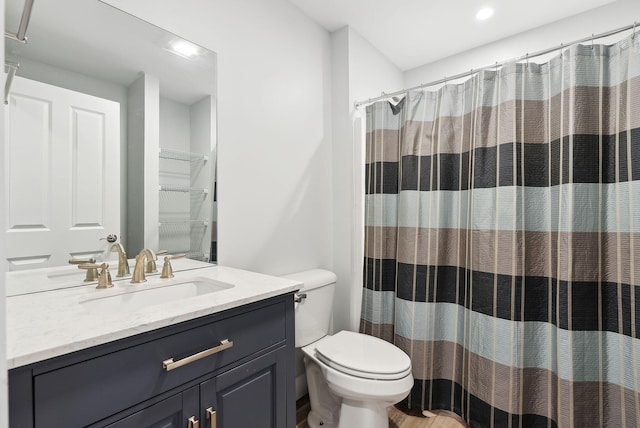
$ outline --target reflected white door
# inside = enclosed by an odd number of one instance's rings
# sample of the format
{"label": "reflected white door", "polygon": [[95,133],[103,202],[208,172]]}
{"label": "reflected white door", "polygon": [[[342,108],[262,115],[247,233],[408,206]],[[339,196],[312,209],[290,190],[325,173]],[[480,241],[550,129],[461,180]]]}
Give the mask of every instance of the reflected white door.
{"label": "reflected white door", "polygon": [[120,170],[119,166],[120,146],[120,103],[15,76],[5,113],[5,214],[4,241],[7,270],[28,269],[66,264],[70,258],[81,258],[100,255],[106,242],[98,240],[110,233],[120,234]]}

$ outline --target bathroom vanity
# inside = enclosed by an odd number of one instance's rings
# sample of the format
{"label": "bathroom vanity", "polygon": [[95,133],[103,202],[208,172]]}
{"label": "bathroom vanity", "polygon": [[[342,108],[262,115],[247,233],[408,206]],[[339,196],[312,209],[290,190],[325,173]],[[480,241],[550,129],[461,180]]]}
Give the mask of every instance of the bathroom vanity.
{"label": "bathroom vanity", "polygon": [[[125,281],[106,291],[85,287],[9,297],[7,301],[10,427],[177,427],[184,428],[295,427],[294,354],[294,313],[293,292],[300,287],[298,282],[218,266],[179,273],[168,283],[153,277],[146,284],[134,286]],[[177,300],[149,304],[138,309],[126,305],[126,301],[148,292],[164,291],[172,287],[185,287],[219,284],[220,289],[205,288]]]}

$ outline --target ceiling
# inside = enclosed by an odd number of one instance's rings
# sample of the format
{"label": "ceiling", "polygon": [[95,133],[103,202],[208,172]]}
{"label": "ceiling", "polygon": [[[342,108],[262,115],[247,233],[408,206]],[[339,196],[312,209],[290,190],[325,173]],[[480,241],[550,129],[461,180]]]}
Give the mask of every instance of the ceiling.
{"label": "ceiling", "polygon": [[[371,43],[402,71],[408,70],[455,54],[610,3],[616,0],[384,0],[288,0],[301,9],[305,14],[331,32],[348,25]],[[492,6],[495,10],[494,16],[486,21],[477,21],[474,14],[484,6]]]}

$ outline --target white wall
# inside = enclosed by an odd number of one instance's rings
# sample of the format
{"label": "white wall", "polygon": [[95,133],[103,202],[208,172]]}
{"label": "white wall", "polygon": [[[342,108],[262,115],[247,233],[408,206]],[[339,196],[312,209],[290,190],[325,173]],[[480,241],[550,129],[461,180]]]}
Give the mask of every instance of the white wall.
{"label": "white wall", "polygon": [[[363,169],[363,144],[354,125],[354,103],[359,100],[377,96],[383,91],[403,89],[403,73],[380,52],[351,28],[345,27],[332,34],[333,84],[333,102],[332,107],[333,121],[334,243],[333,247],[334,269],[338,277],[334,307],[334,331],[345,329],[357,330],[360,314],[363,253],[362,249],[363,237],[363,195],[361,190]],[[364,118],[364,108],[360,113]]]}
{"label": "white wall", "polygon": [[187,152],[191,152],[191,127],[190,106],[180,103],[174,101],[161,96],[160,99],[159,110],[160,122],[159,120],[160,132],[159,143],[161,148]]}
{"label": "white wall", "polygon": [[[350,111],[354,111],[354,103],[377,96],[383,91],[393,92],[403,88],[404,78],[403,73],[379,51],[354,30],[350,28],[350,64],[349,85],[350,89],[349,100]],[[349,218],[352,223],[352,245],[350,259],[344,261],[350,263],[352,283],[350,289],[350,328],[358,330],[360,317],[362,289],[364,245],[364,141],[361,137],[366,126],[365,108],[360,108],[355,115],[356,119],[353,123],[354,146],[353,151],[353,180],[352,207]]]}
{"label": "white wall", "polygon": [[[0,309],[0,342],[0,427],[8,426],[8,405],[7,382],[6,355],[6,322],[5,289],[5,279],[4,264],[0,264]],[[0,225],[5,225],[4,188],[4,174],[0,174],[0,195],[4,196],[0,198]],[[4,34],[4,1],[0,0],[0,29]],[[4,123],[4,109],[0,109],[0,136],[5,136]],[[4,260],[4,243],[0,241],[0,260]],[[4,64],[4,42],[0,47],[0,58]],[[3,148],[0,152],[0,165],[4,165],[5,159]]]}
{"label": "white wall", "polygon": [[350,117],[349,92],[349,61],[350,57],[349,46],[349,27],[344,27],[332,33],[332,112],[333,164],[333,197],[334,239],[332,251],[333,255],[333,269],[337,276],[337,281],[333,307],[334,331],[338,331],[349,327],[350,303],[350,295],[351,271],[348,264],[350,259],[351,245],[351,225],[350,220],[352,212],[353,161],[352,124]]}
{"label": "white wall", "polygon": [[[640,19],[640,0],[618,0],[605,6],[562,20],[459,54],[405,72],[405,86],[410,87],[437,80],[469,70],[486,66],[493,63],[519,57],[524,55],[570,42],[631,24],[636,20]],[[544,58],[531,61],[544,61]]]}
{"label": "white wall", "polygon": [[299,10],[285,0],[251,0],[226,2],[198,0],[137,0],[107,0],[112,4],[218,53],[218,212],[219,262],[225,265],[273,274],[282,274],[314,267],[331,268],[332,229],[330,103],[330,37],[326,31],[303,15]]}

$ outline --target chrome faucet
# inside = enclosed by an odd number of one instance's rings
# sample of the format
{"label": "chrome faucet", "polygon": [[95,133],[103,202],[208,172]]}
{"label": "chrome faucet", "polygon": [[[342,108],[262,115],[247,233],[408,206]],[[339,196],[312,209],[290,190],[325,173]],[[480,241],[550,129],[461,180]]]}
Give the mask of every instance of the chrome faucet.
{"label": "chrome faucet", "polygon": [[118,266],[117,277],[122,277],[130,275],[130,268],[127,260],[127,256],[125,251],[121,243],[117,242],[112,244],[110,248],[110,252],[118,252]]}
{"label": "chrome faucet", "polygon": [[155,261],[157,258],[156,254],[152,250],[144,248],[136,257],[136,261],[134,269],[131,283],[142,283],[146,281],[145,273],[152,273],[156,271],[155,266]]}

